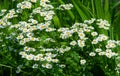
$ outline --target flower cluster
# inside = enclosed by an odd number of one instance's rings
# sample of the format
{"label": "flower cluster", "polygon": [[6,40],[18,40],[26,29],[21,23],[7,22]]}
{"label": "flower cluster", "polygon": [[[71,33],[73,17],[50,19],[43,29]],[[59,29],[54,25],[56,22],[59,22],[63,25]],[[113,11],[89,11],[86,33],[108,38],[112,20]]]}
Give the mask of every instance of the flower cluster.
{"label": "flower cluster", "polygon": [[62,4],[56,9],[63,10],[69,10],[74,7],[73,6],[73,5],[69,3],[70,4]]}
{"label": "flower cluster", "polygon": [[3,16],[7,10],[6,9],[2,9],[0,13],[0,16]]}
{"label": "flower cluster", "polygon": [[[111,58],[119,55],[118,54],[118,53],[112,51],[114,47],[115,48],[118,44],[119,46],[119,41],[112,40],[111,41],[107,35],[100,33],[96,31],[94,30],[96,30],[95,27],[100,28],[102,29],[103,27],[105,30],[109,30],[108,29],[110,25],[106,20],[98,19],[93,19],[93,18],[90,20],[85,20],[84,23],[75,23],[72,27],[68,28],[62,28],[58,29],[58,32],[62,33],[60,34],[60,38],[65,39],[72,39],[69,44],[70,44],[71,47],[74,47],[78,46],[84,50],[84,47],[88,47],[86,46],[91,45],[91,48],[95,48],[91,51],[90,49],[89,54],[89,56],[93,57],[98,56],[106,56],[107,58]],[[86,62],[85,57],[82,61],[81,59],[80,62],[81,64],[85,64],[87,61]],[[95,26],[94,28],[92,24],[94,24]],[[77,37],[75,38],[73,37]],[[75,39],[74,41],[73,39]],[[95,24],[96,22],[96,25]]]}
{"label": "flower cluster", "polygon": [[32,3],[28,1],[24,1],[22,2],[17,4],[17,8],[20,9],[30,9],[32,7]]}
{"label": "flower cluster", "polygon": [[120,44],[116,43],[119,41],[116,42],[115,40],[111,40],[107,41],[107,43],[106,48],[110,49],[108,48],[114,48],[118,45]]}
{"label": "flower cluster", "polygon": [[[104,34],[105,33],[100,33],[101,30],[99,29],[102,29],[102,31],[106,31],[109,29],[110,25],[107,20],[93,18],[89,20],[86,20],[82,23],[74,23],[71,27],[67,27],[55,28],[56,27],[53,22],[52,20],[53,20],[55,13],[54,9],[55,9],[53,5],[52,6],[50,0],[40,0],[39,3],[39,7],[35,6],[35,8],[33,8],[35,3],[37,3],[38,0],[25,0],[22,2],[17,4],[17,10],[13,9],[9,10],[7,14],[5,14],[6,10],[4,9],[0,12],[0,16],[2,17],[0,20],[0,28],[5,28],[3,27],[7,26],[11,29],[8,30],[15,30],[16,37],[15,39],[16,43],[19,43],[15,46],[19,46],[18,52],[21,57],[26,63],[33,62],[29,65],[31,65],[31,68],[40,68],[51,69],[55,67],[65,68],[67,66],[64,59],[67,59],[67,58],[63,58],[63,61],[61,57],[62,56],[66,55],[64,56],[66,57],[70,55],[67,55],[74,51],[76,54],[77,52],[79,63],[82,65],[87,65],[92,64],[91,60],[87,58],[89,58],[94,59],[98,57],[100,58],[104,57],[108,59],[113,59],[111,58],[116,57],[118,58],[119,56],[114,49],[115,48],[119,45],[120,47],[120,41],[111,40],[108,35]],[[13,24],[8,20],[15,17],[19,17],[19,13],[21,13],[22,14],[24,10],[31,10],[31,13],[29,13],[29,19],[25,21],[23,20],[22,22],[22,20],[17,23]],[[62,4],[56,9],[65,10],[69,10],[74,6],[71,4]],[[19,73],[24,65],[21,65],[17,67],[17,71],[15,72]],[[116,68],[117,72],[119,68],[120,70],[120,63],[118,63]],[[68,57],[68,59],[71,63],[72,62],[72,58]],[[41,21],[37,20],[36,15],[40,17],[37,19],[41,19]],[[73,54],[72,57],[74,58]],[[2,34],[1,32],[0,35]],[[77,63],[77,58],[76,61]]]}
{"label": "flower cluster", "polygon": [[100,42],[107,40],[109,38],[107,36],[103,34],[99,34],[99,36],[97,38],[93,39],[92,44],[98,44]]}
{"label": "flower cluster", "polygon": [[98,21],[97,26],[98,24],[99,28],[102,28],[108,30],[110,25],[108,22],[108,21],[100,19],[96,20]]}
{"label": "flower cluster", "polygon": [[[47,43],[51,42],[54,43],[57,41],[55,40],[49,36],[47,37],[44,36],[44,34],[50,33],[55,31],[56,33],[56,28],[55,28],[51,26],[52,24],[52,20],[55,13],[53,9],[55,8],[51,5],[49,0],[40,0],[40,6],[39,6],[35,8],[34,8],[30,14],[28,21],[19,21],[18,23],[11,26],[10,27],[11,29],[15,28],[19,33],[18,33],[16,38],[19,43],[23,48],[22,47],[22,51],[19,52],[19,55],[21,55],[21,57],[28,60],[29,61],[34,61],[37,63],[33,64],[32,68],[37,68],[38,66],[49,69],[52,69],[53,65],[51,64],[57,64],[58,67],[62,67],[62,65],[64,65],[65,64],[60,64],[59,58],[58,60],[57,57],[58,57],[64,53],[70,50],[71,48],[68,46],[61,45],[60,47],[56,46],[53,47],[55,48],[49,47],[45,47],[43,43]],[[32,0],[30,1],[24,1],[20,3],[18,3],[17,8],[22,11],[21,12],[17,10],[17,13],[22,13],[23,9],[30,9],[32,7],[32,3],[30,2],[37,2]],[[40,14],[38,15],[44,19],[43,22],[39,22],[38,20],[34,19],[34,17],[36,14]],[[29,45],[34,43],[38,43],[40,45],[36,45],[35,47]],[[40,62],[41,66],[37,64],[40,64],[37,62]],[[41,32],[45,32],[43,34],[43,36]],[[59,62],[59,66],[58,64]],[[46,38],[43,38],[44,37]]]}
{"label": "flower cluster", "polygon": [[[18,16],[15,11],[15,9],[10,9],[12,10],[8,10],[10,11],[4,16],[0,19],[0,27],[3,28],[12,24],[9,20],[9,19],[14,18]],[[3,13],[7,10],[2,10],[1,14],[5,14]]]}

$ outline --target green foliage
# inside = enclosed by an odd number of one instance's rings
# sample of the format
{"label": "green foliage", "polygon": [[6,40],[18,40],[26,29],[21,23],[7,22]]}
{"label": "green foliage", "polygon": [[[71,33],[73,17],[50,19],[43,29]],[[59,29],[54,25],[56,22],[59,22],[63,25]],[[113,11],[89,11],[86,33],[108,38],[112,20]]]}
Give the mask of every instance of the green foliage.
{"label": "green foliage", "polygon": [[[50,69],[44,68],[41,66],[43,63],[47,63],[47,61],[40,62],[36,61],[37,64],[39,64],[38,67],[33,69],[32,67],[35,63],[32,59],[31,61],[24,59],[26,58],[20,58],[22,57],[18,54],[23,50],[24,45],[20,45],[18,40],[15,38],[22,32],[17,30],[19,28],[10,29],[9,26],[5,28],[1,28],[1,24],[0,27],[0,76],[17,76],[15,75],[22,76],[50,76],[119,76],[120,74],[118,73],[114,70],[119,62],[114,57],[112,58],[107,58],[104,56],[98,57],[100,56],[96,56],[96,58],[92,57],[88,55],[90,51],[95,50],[96,47],[100,46],[105,45],[106,42],[101,43],[102,45],[95,46],[90,44],[88,40],[88,44],[86,48],[81,48],[81,50],[78,46],[72,47],[70,51],[62,54],[58,52],[57,51],[58,56],[56,57],[61,61],[56,64],[57,63],[50,63],[52,64],[54,68]],[[119,40],[120,38],[119,30],[120,28],[120,1],[106,0],[60,0],[54,1],[56,0],[50,0],[52,5],[57,8],[60,4],[65,4],[72,3],[74,7],[70,10],[59,10],[54,8],[55,13],[57,13],[53,16],[53,20],[51,23],[50,27],[58,29],[62,27],[66,27],[70,28],[75,22],[84,22],[84,20],[88,20],[92,18],[99,18],[107,20],[111,25],[109,31],[99,30],[99,28],[95,28],[97,32],[98,31],[110,37],[110,39]],[[60,34],[62,34],[55,31],[51,32],[47,32],[38,30],[34,30],[33,33],[35,33],[35,37],[39,37],[42,39],[41,42],[34,41],[30,41],[30,43],[26,43],[25,46],[35,47],[38,51],[33,54],[37,55],[38,53],[45,54],[47,53],[41,50],[44,50],[38,47],[42,46],[46,48],[57,48],[61,47],[65,49],[64,45],[69,46],[70,41],[74,40],[78,40],[78,38],[75,33],[75,35],[65,40],[59,38]],[[13,23],[11,24],[16,24],[20,21],[27,21],[29,18],[30,14],[35,7],[36,9],[39,5],[39,0],[38,1],[35,5],[33,2],[33,5],[31,9],[23,9],[23,12],[18,14],[18,17],[7,20],[11,22]],[[22,0],[18,0],[14,1],[10,0],[3,0],[5,1],[0,0],[0,13],[2,9],[8,9],[7,11],[13,8],[17,10],[16,6],[18,3],[24,1]],[[39,23],[44,22],[45,22],[44,17],[39,16],[39,14],[35,14],[34,17]],[[84,58],[88,61],[85,65],[81,65],[80,63],[80,59],[84,59]],[[47,38],[51,38],[55,40],[57,42],[44,42],[45,38],[46,40]],[[118,47],[114,49],[111,49],[115,51],[115,52],[119,52],[120,47]],[[65,68],[61,67],[57,67],[60,65],[58,64],[66,64]],[[89,39],[94,39],[89,35],[91,34],[85,34],[91,38]],[[20,71],[20,73],[16,73],[16,71]],[[97,24],[94,24],[90,26],[94,26]],[[51,53],[56,53],[56,50],[53,52]],[[1,17],[0,17],[1,20],[3,18]]]}

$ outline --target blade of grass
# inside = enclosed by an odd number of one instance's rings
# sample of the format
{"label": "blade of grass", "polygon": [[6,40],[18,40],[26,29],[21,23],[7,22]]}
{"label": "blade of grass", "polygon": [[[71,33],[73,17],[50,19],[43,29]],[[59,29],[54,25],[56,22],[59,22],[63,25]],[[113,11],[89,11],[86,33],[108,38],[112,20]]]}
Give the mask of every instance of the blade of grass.
{"label": "blade of grass", "polygon": [[4,7],[9,8],[9,1],[8,0],[4,0]]}
{"label": "blade of grass", "polygon": [[105,19],[109,21],[109,23],[111,19],[110,18],[109,4],[109,0],[105,0],[104,7],[105,15]]}
{"label": "blade of grass", "polygon": [[[112,27],[113,26],[114,27],[113,31],[114,33],[115,31],[114,36],[118,35],[120,40],[120,33],[119,35],[120,25],[120,11],[118,11],[115,15],[113,23]],[[113,38],[113,37],[112,36],[112,38]]]}
{"label": "blade of grass", "polygon": [[104,11],[107,12],[108,12],[109,8],[109,0],[105,0],[104,6],[105,4]]}
{"label": "blade of grass", "polygon": [[[88,2],[87,6],[83,5],[79,0],[78,4],[82,11],[84,12],[89,19],[92,17],[94,17],[94,13],[93,15],[92,13],[89,9],[89,4],[91,3]],[[79,5],[79,4],[80,4],[81,5]]]}
{"label": "blade of grass", "polygon": [[[85,19],[89,19],[89,17],[87,17],[84,11],[80,8],[79,7],[74,0],[72,0],[72,2],[79,14],[79,15],[82,19],[82,21],[87,20]],[[87,12],[87,11],[86,10],[86,12]]]}
{"label": "blade of grass", "polygon": [[112,8],[112,10],[115,9],[119,4],[120,6],[120,1],[115,4],[114,5]]}
{"label": "blade of grass", "polygon": [[104,15],[103,8],[102,3],[103,5],[102,0],[95,0],[95,4],[96,10],[97,18],[103,18],[104,20]]}
{"label": "blade of grass", "polygon": [[94,0],[91,0],[92,10],[92,12],[95,16],[95,11]]}

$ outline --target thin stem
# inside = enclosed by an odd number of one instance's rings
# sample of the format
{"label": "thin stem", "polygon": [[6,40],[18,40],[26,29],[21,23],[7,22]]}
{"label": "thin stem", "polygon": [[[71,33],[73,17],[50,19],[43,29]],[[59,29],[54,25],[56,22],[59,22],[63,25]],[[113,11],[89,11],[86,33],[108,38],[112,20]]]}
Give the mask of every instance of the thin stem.
{"label": "thin stem", "polygon": [[10,68],[10,76],[12,76],[12,69],[13,67],[2,64],[0,64],[0,66],[1,66],[5,67]]}
{"label": "thin stem", "polygon": [[10,76],[12,76],[12,67],[10,70]]}
{"label": "thin stem", "polygon": [[9,68],[13,68],[13,67],[2,64],[0,64],[0,66],[3,66]]}

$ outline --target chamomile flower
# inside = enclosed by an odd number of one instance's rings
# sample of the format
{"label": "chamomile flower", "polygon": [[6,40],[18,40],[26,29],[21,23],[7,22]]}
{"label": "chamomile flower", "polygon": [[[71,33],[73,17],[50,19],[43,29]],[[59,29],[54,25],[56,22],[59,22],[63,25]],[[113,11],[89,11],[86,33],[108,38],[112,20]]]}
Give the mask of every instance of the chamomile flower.
{"label": "chamomile flower", "polygon": [[18,36],[17,37],[18,41],[19,39],[23,39],[24,36],[21,34]]}
{"label": "chamomile flower", "polygon": [[49,62],[53,61],[51,60],[53,59],[49,56],[44,58],[46,59],[45,60]]}
{"label": "chamomile flower", "polygon": [[85,46],[85,41],[81,40],[78,40],[78,46],[82,48],[83,47]]}
{"label": "chamomile flower", "polygon": [[93,22],[97,19],[93,18],[91,18],[91,20],[85,20],[84,23],[86,23],[90,24],[95,23]]}
{"label": "chamomile flower", "polygon": [[97,44],[98,43],[98,39],[93,39],[92,44]]}
{"label": "chamomile flower", "polygon": [[46,32],[51,32],[57,30],[54,28],[50,28],[50,27],[46,29]]}
{"label": "chamomile flower", "polygon": [[17,4],[17,8],[23,9],[27,9],[25,8],[30,9],[32,6],[31,2],[27,1],[23,1],[23,2]]}
{"label": "chamomile flower", "polygon": [[47,70],[48,69],[52,69],[52,65],[48,63],[46,65]]}
{"label": "chamomile flower", "polygon": [[32,52],[35,52],[37,50],[34,48],[30,48],[31,53]]}
{"label": "chamomile flower", "polygon": [[47,16],[43,19],[47,21],[52,20],[53,16],[51,15],[49,16]]}
{"label": "chamomile flower", "polygon": [[104,28],[102,29],[108,30],[110,26],[110,23],[109,25],[108,21],[100,19],[97,19],[98,23],[97,24],[99,28]]}
{"label": "chamomile flower", "polygon": [[100,33],[99,38],[100,36],[103,41],[108,39],[108,37],[106,35],[102,34],[101,35]]}
{"label": "chamomile flower", "polygon": [[63,10],[69,10],[74,6],[71,4],[63,4],[59,6],[58,9]]}
{"label": "chamomile flower", "polygon": [[107,53],[102,51],[97,54],[101,56],[102,56],[106,54]]}
{"label": "chamomile flower", "polygon": [[41,58],[37,55],[38,56],[34,56],[34,61],[39,61],[40,59]]}
{"label": "chamomile flower", "polygon": [[96,32],[92,32],[91,35],[93,36],[97,36],[99,34]]}
{"label": "chamomile flower", "polygon": [[115,44],[120,45],[120,41],[119,40],[115,42],[117,43]]}
{"label": "chamomile flower", "polygon": [[65,32],[61,34],[60,36],[63,40],[64,39],[71,37],[73,32],[66,30],[67,31],[63,31]]}
{"label": "chamomile flower", "polygon": [[43,54],[39,54],[35,55],[38,56],[40,58],[44,57],[43,56]]}
{"label": "chamomile flower", "polygon": [[35,64],[31,67],[34,68],[38,68],[38,64]]}
{"label": "chamomile flower", "polygon": [[26,42],[25,43],[29,42],[31,40],[29,38],[25,38],[22,40]]}
{"label": "chamomile flower", "polygon": [[33,54],[28,54],[30,55],[27,55],[26,59],[29,60],[33,60],[34,56]]}
{"label": "chamomile flower", "polygon": [[40,12],[41,17],[42,16],[46,16],[47,14],[47,12],[45,10],[44,12]]}
{"label": "chamomile flower", "polygon": [[46,25],[42,24],[38,24],[37,27],[38,29],[42,30],[46,29]]}
{"label": "chamomile flower", "polygon": [[90,51],[89,56],[95,56],[97,54],[95,52],[91,52]]}
{"label": "chamomile flower", "polygon": [[27,54],[23,51],[19,52],[20,56],[21,55]]}
{"label": "chamomile flower", "polygon": [[25,48],[24,46],[24,51],[30,51],[30,47],[26,46]]}
{"label": "chamomile flower", "polygon": [[19,44],[20,42],[20,45],[23,45],[27,42],[24,40],[20,40]]}
{"label": "chamomile flower", "polygon": [[20,52],[19,54],[23,57],[21,58],[26,58],[27,56],[28,55],[24,52]]}
{"label": "chamomile flower", "polygon": [[108,51],[105,55],[107,56],[105,57],[111,58],[112,57],[112,53],[108,53]]}
{"label": "chamomile flower", "polygon": [[87,62],[85,61],[87,60],[83,59],[81,61],[80,59],[80,64],[83,65]]}
{"label": "chamomile flower", "polygon": [[25,28],[22,28],[22,32],[25,33],[29,32],[29,29]]}
{"label": "chamomile flower", "polygon": [[42,64],[43,69],[44,68],[51,69],[52,67],[52,65],[48,63],[44,64]]}
{"label": "chamomile flower", "polygon": [[85,35],[84,33],[78,33],[78,37],[79,35],[80,39],[82,39],[86,36]]}
{"label": "chamomile flower", "polygon": [[27,37],[29,37],[29,38],[33,36],[33,33],[29,33],[31,32],[27,33]]}
{"label": "chamomile flower", "polygon": [[65,68],[67,66],[64,64],[60,64],[59,67],[61,68]]}
{"label": "chamomile flower", "polygon": [[37,20],[33,19],[29,19],[28,22],[31,22],[33,24],[37,24],[39,22]]}
{"label": "chamomile flower", "polygon": [[46,64],[42,64],[42,67],[45,68],[46,66]]}
{"label": "chamomile flower", "polygon": [[74,46],[78,43],[76,41],[72,41],[71,40],[70,45]]}
{"label": "chamomile flower", "polygon": [[97,48],[96,47],[95,52],[101,52],[103,50],[101,48]]}
{"label": "chamomile flower", "polygon": [[58,63],[60,61],[57,59],[52,59],[53,64],[54,63]]}
{"label": "chamomile flower", "polygon": [[31,2],[36,3],[38,1],[36,0],[30,0]]}

